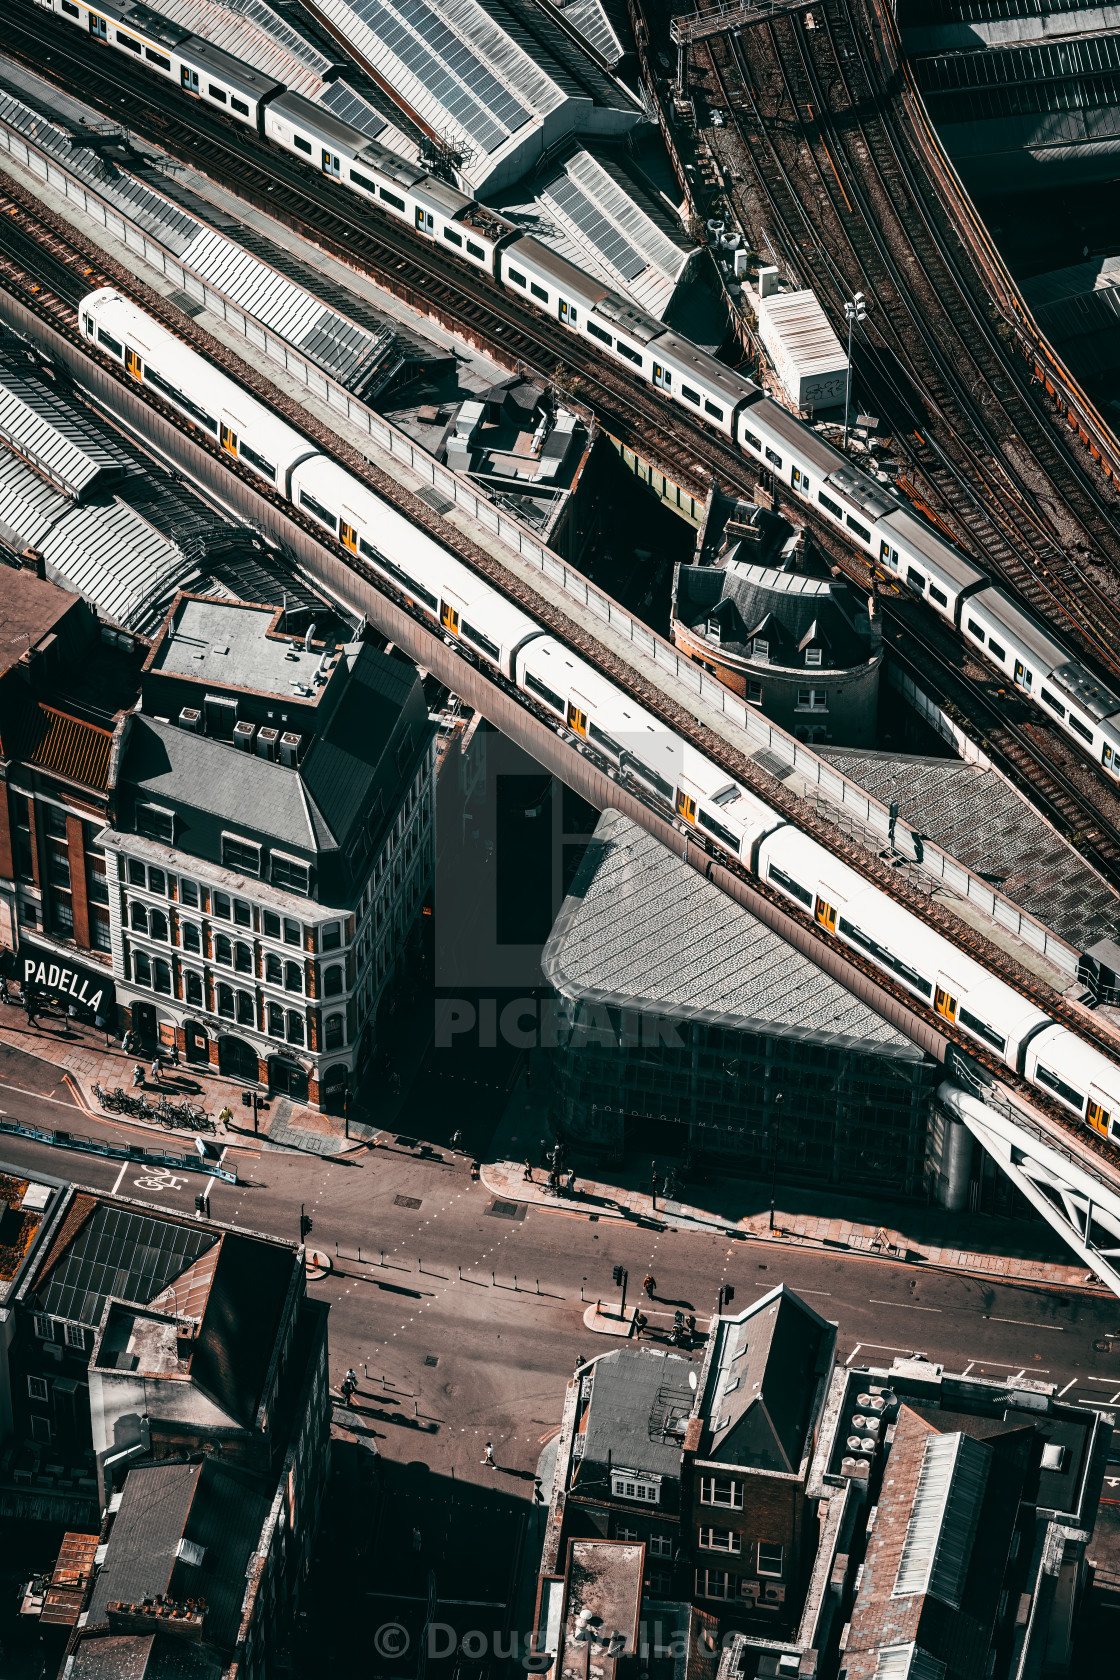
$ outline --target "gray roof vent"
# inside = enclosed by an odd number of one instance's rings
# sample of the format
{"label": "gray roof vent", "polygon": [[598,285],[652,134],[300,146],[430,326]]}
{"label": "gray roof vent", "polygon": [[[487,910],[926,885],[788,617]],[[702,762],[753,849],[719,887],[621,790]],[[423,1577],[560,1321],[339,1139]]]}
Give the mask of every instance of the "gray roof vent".
{"label": "gray roof vent", "polygon": [[179,715],[179,727],[186,730],[197,733],[203,733],[202,712],[197,708],[189,708],[183,707]]}

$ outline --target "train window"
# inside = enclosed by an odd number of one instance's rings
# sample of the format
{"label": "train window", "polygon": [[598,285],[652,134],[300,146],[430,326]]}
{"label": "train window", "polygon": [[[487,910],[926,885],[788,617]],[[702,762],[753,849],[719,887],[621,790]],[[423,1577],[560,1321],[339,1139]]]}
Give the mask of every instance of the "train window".
{"label": "train window", "polygon": [[247,103],[231,95],[230,103],[233,110],[239,114],[246,117],[249,115],[249,107]]}
{"label": "train window", "polygon": [[300,505],[331,530],[333,535],[337,528],[337,517],[328,510],[312,495],[307,491],[301,488],[299,496]]}
{"label": "train window", "polygon": [[1069,727],[1086,741],[1091,743],[1093,738],[1092,730],[1086,726],[1078,716],[1071,711],[1068,716]]}
{"label": "train window", "polygon": [[846,516],[846,525],[865,542],[870,544],[871,540],[871,534],[870,530],[866,528],[849,513]]}
{"label": "train window", "polygon": [[721,843],[738,856],[740,848],[740,839],[713,818],[701,807],[698,813],[698,823],[710,833]]}
{"label": "train window", "polygon": [[274,465],[248,445],[242,440],[239,449],[240,457],[249,463],[254,469],[271,482],[275,483],[276,475],[276,469]]}
{"label": "train window", "polygon": [[807,908],[812,909],[814,901],[814,895],[777,866],[771,863],[768,869],[768,877],[779,887],[795,898]]}
{"label": "train window", "polygon": [[1036,1076],[1040,1084],[1049,1089],[1080,1112],[1084,1111],[1086,1100],[1084,1096],[1054,1073],[1039,1062],[1036,1066]]}
{"label": "train window", "polygon": [[406,208],[405,200],[383,187],[378,187],[378,194],[381,199],[399,211],[404,212]]}
{"label": "train window", "polygon": [[781,456],[769,447],[764,450],[766,460],[780,470],[783,464]]}
{"label": "train window", "polygon": [[1066,714],[1065,706],[1048,690],[1043,686],[1041,690],[1041,699],[1060,717],[1064,718]]}
{"label": "train window", "polygon": [[308,155],[311,155],[312,149],[311,143],[298,134],[294,134],[293,139],[295,147]]}
{"label": "train window", "polygon": [[1006,658],[1005,650],[993,639],[989,637],[989,650],[993,657],[998,660],[1002,660]]}
{"label": "train window", "polygon": [[696,820],[697,803],[695,798],[686,793],[683,789],[678,789],[676,796],[676,811],[689,822],[694,824]]}
{"label": "train window", "polygon": [[706,413],[721,423],[724,419],[724,410],[705,398],[704,406]]}
{"label": "train window", "polygon": [[673,785],[632,753],[624,752],[621,760],[623,768],[638,776],[670,801],[674,795]]}
{"label": "train window", "polygon": [[958,1012],[958,1023],[983,1041],[1002,1053],[1006,1047],[1006,1040],[993,1029],[962,1005]]}
{"label": "train window", "polygon": [[855,945],[871,956],[882,966],[893,972],[909,986],[928,1001],[933,991],[932,985],[884,946],[842,916],[839,923],[840,932]]}
{"label": "train window", "polygon": [[530,291],[532,295],[542,301],[547,303],[549,299],[549,295],[547,289],[539,285],[535,282],[530,282]]}
{"label": "train window", "polygon": [[164,71],[170,71],[171,67],[171,63],[169,58],[147,46],[145,49],[145,57]]}
{"label": "train window", "polygon": [[208,93],[211,98],[223,104],[227,103],[228,97],[226,91],[212,84],[208,84]]}
{"label": "train window", "polygon": [[985,641],[985,633],[982,627],[974,621],[970,619],[967,623],[967,628],[970,634],[976,638],[982,645]]}
{"label": "train window", "polygon": [[947,607],[947,598],[944,592],[931,582],[929,588],[930,597],[938,604],[943,607]]}
{"label": "train window", "polygon": [[587,325],[587,330],[589,335],[599,340],[608,346],[611,346],[613,342],[611,335],[598,326],[595,322],[589,321]]}
{"label": "train window", "polygon": [[684,397],[694,404],[699,405],[701,401],[700,394],[687,385],[682,383],[681,390]]}
{"label": "train window", "polygon": [[218,424],[216,420],[184,394],[148,366],[145,371],[146,382],[182,410],[194,421],[216,437],[218,430]]}
{"label": "train window", "polygon": [[527,284],[526,277],[518,271],[511,267],[507,269],[507,278],[514,284],[522,288]]}
{"label": "train window", "polygon": [[563,715],[567,716],[565,702],[531,672],[525,671],[525,685],[528,690],[535,694]]}
{"label": "train window", "polygon": [[374,562],[380,570],[400,584],[410,594],[423,603],[434,613],[438,607],[438,601],[434,594],[413,579],[401,568],[384,556],[363,538],[359,537],[359,549],[362,555]]}
{"label": "train window", "polygon": [[75,17],[80,16],[80,8],[70,0],[61,0],[62,11],[68,15]]}
{"label": "train window", "polygon": [[455,246],[461,248],[463,244],[463,238],[458,232],[449,227],[445,226],[443,230],[444,238]]}
{"label": "train window", "polygon": [[762,441],[744,427],[743,437],[746,444],[757,452],[762,453]]}
{"label": "train window", "polygon": [[914,567],[910,566],[907,571],[907,575],[906,582],[920,592],[924,592],[925,584],[925,579],[922,573]]}
{"label": "train window", "polygon": [[118,29],[116,32],[116,43],[139,56],[141,52],[141,45],[139,41]]}
{"label": "train window", "polygon": [[466,247],[468,254],[472,257],[479,260],[485,260],[485,249],[474,242],[468,239]]}
{"label": "train window", "polygon": [[642,356],[622,340],[618,340],[616,347],[619,355],[639,366],[642,366]]}
{"label": "train window", "polygon": [[464,620],[460,625],[460,630],[462,637],[484,652],[496,663],[500,661],[500,647],[489,638]]}
{"label": "train window", "polygon": [[617,759],[621,759],[622,747],[593,721],[588,724],[588,734],[590,739],[602,747]]}
{"label": "train window", "polygon": [[843,510],[841,506],[830,498],[823,490],[818,493],[818,502],[838,520],[843,520]]}
{"label": "train window", "polygon": [[123,345],[103,328],[99,328],[97,336],[100,344],[119,358],[123,358]]}

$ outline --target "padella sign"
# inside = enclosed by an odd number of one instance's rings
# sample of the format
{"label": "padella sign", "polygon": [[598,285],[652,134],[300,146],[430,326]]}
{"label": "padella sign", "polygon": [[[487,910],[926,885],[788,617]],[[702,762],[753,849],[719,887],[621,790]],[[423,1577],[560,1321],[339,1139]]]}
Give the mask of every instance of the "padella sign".
{"label": "padella sign", "polygon": [[[96,1014],[101,1006],[106,984],[83,970],[44,960],[33,955],[24,955],[22,962],[22,982],[25,990],[33,989],[55,995],[62,999],[68,999]],[[91,993],[91,986],[99,988]]]}

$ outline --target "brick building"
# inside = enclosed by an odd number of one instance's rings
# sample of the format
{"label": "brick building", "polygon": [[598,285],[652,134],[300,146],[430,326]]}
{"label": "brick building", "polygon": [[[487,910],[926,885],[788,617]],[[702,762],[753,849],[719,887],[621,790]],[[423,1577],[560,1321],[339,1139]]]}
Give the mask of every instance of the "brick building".
{"label": "brick building", "polygon": [[143,665],[141,710],[133,720],[121,766],[116,820],[101,836],[111,887],[112,960],[121,1017],[150,1045],[176,1043],[186,1058],[299,1101],[338,1109],[376,1041],[377,1014],[402,952],[415,938],[432,876],[433,732],[419,679],[411,666],[360,642],[326,646],[284,634],[281,610],[179,595]]}
{"label": "brick building", "polygon": [[806,1492],[810,1468],[835,1354],[836,1326],[824,1319],[783,1283],[735,1316],[725,1314],[713,1320],[685,1445],[684,1545],[693,1560],[696,1601],[734,1605],[740,1614],[772,1629],[788,1627],[798,1616],[817,1547],[817,1522]]}
{"label": "brick building", "polygon": [[0,565],[0,860],[0,946],[13,952],[6,965],[10,979],[34,982],[41,996],[53,997],[84,1014],[112,1020],[110,893],[101,831],[111,817],[122,750],[139,688],[140,666],[149,644],[98,619],[83,599],[37,576],[34,555],[22,571]]}

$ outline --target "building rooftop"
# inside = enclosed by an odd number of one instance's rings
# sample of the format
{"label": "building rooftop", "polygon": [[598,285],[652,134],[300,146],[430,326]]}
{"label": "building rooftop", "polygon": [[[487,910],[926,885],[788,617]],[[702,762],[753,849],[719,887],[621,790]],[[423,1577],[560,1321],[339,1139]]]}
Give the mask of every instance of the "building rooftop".
{"label": "building rooftop", "polygon": [[0,362],[0,438],[75,502],[94,490],[124,477],[131,468],[131,459],[123,449],[109,440],[76,408],[67,404],[39,382],[26,379]]}
{"label": "building rooftop", "polygon": [[316,706],[325,689],[315,682],[316,673],[333,667],[340,656],[335,652],[324,656],[323,650],[305,650],[299,638],[282,633],[283,609],[184,596],[173,607],[163,632],[156,640],[145,671],[175,675],[217,690],[242,689],[287,700],[306,688],[303,700]]}
{"label": "building rooftop", "polygon": [[541,957],[546,980],[567,996],[588,996],[630,1007],[648,1007],[736,1028],[777,1026],[808,1041],[845,1047],[865,1047],[910,1061],[921,1060],[921,1052],[878,1015],[658,841],[619,812],[604,811]]}
{"label": "building rooftop", "polygon": [[7,566],[0,566],[0,677],[31,650],[38,648],[79,600],[76,595],[39,578],[29,569],[15,570]]}
{"label": "building rooftop", "polygon": [[616,1660],[637,1655],[645,1552],[642,1544],[603,1539],[572,1539],[569,1543],[565,1582],[564,1647],[559,1673],[569,1680],[587,1680],[588,1674],[597,1675],[606,1657],[609,1673]]}
{"label": "building rooftop", "polygon": [[705,1420],[698,1457],[797,1475],[813,1442],[814,1403],[821,1380],[831,1368],[837,1328],[819,1315],[783,1283],[736,1316],[719,1317],[704,1391],[697,1401],[697,1413]]}
{"label": "building rooftop", "polygon": [[572,1491],[589,1492],[601,1483],[605,1466],[674,1478],[679,1476],[685,1431],[695,1395],[688,1377],[699,1372],[698,1364],[678,1354],[638,1346],[616,1349],[594,1361],[589,1374],[584,1376],[581,1398],[584,1410],[577,1428],[584,1444],[571,1478]]}
{"label": "building rooftop", "polygon": [[756,637],[768,644],[768,659],[759,665],[807,671],[806,649],[820,648],[821,664],[810,669],[814,677],[827,670],[849,669],[866,663],[872,652],[869,634],[860,632],[867,623],[866,613],[857,614],[845,583],[810,575],[800,570],[755,564],[744,556],[745,543],[734,540],[725,558],[713,566],[680,565],[675,570],[673,616],[696,636],[712,640],[713,647],[747,661],[753,658],[752,643]]}
{"label": "building rooftop", "polygon": [[951,759],[932,759],[911,755],[822,747],[819,754],[873,797],[886,804],[898,801],[900,817],[1079,950],[1086,950],[1102,936],[1113,934],[1120,923],[1120,898],[999,772]]}

